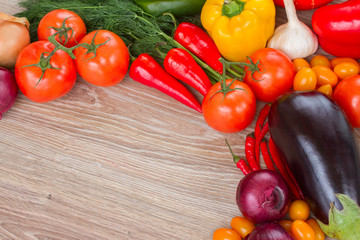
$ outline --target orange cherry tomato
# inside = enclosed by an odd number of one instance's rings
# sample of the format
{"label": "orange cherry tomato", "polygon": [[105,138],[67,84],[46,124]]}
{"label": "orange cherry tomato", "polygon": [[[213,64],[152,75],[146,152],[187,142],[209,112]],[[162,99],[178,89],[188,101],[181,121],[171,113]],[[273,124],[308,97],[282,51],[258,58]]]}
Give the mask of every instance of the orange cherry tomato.
{"label": "orange cherry tomato", "polygon": [[310,63],[311,67],[318,66],[325,66],[330,68],[331,67],[331,63],[329,59],[326,57],[322,55],[317,55],[313,57],[310,61]]}
{"label": "orange cherry tomato", "polygon": [[293,201],[290,205],[289,211],[289,215],[292,220],[304,220],[304,221],[308,219],[310,214],[310,210],[309,206],[306,201],[300,199]]}
{"label": "orange cherry tomato", "polygon": [[315,73],[317,77],[317,85],[321,86],[326,84],[330,84],[331,86],[335,86],[338,82],[338,78],[336,74],[328,67],[317,65],[319,66],[316,66],[312,67],[312,69]]}
{"label": "orange cherry tomato", "polygon": [[314,230],[315,234],[315,240],[325,240],[325,234],[320,227],[318,223],[315,219],[310,219],[305,222]]}
{"label": "orange cherry tomato", "polygon": [[296,73],[293,84],[293,89],[296,91],[315,90],[317,83],[317,77],[314,71],[310,68],[303,68],[298,72]]}
{"label": "orange cherry tomato", "polygon": [[304,59],[302,58],[299,58],[295,59],[292,61],[296,72],[297,72],[303,68],[310,68],[310,64]]}
{"label": "orange cherry tomato", "polygon": [[333,88],[330,84],[326,84],[321,86],[316,90],[320,92],[321,92],[330,97],[330,95],[331,97],[333,92]]}
{"label": "orange cherry tomato", "polygon": [[220,228],[216,230],[215,231],[213,235],[213,240],[241,240],[241,237],[235,230],[226,228]]}
{"label": "orange cherry tomato", "polygon": [[354,76],[360,73],[360,65],[352,62],[341,62],[334,67],[334,70],[333,70],[338,77],[340,79],[344,79],[348,77]]}
{"label": "orange cherry tomato", "polygon": [[341,57],[337,57],[339,58],[333,58],[331,61],[331,68],[334,69],[336,65],[340,64],[338,63],[347,62],[351,62],[355,64],[355,65],[359,65],[359,63],[353,58]]}
{"label": "orange cherry tomato", "polygon": [[293,221],[289,220],[280,220],[279,223],[288,233],[291,233],[291,228]]}
{"label": "orange cherry tomato", "polygon": [[301,220],[295,220],[292,225],[291,228],[292,235],[295,239],[296,240],[316,240],[315,237],[315,232],[305,221]]}
{"label": "orange cherry tomato", "polygon": [[242,238],[244,238],[254,230],[255,226],[255,224],[251,222],[251,221],[244,217],[242,217],[236,216],[238,217],[234,217],[231,221],[231,225],[232,229],[239,233]]}

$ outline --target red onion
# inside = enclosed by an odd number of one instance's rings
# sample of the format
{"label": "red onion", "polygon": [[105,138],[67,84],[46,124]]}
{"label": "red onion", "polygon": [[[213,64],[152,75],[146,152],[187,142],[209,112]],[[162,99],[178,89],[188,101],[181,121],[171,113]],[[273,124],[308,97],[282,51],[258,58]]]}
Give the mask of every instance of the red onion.
{"label": "red onion", "polygon": [[245,240],[294,240],[294,238],[289,235],[283,227],[277,223],[273,223],[269,222],[270,223],[264,223],[257,225],[255,229],[248,235],[246,236]]}
{"label": "red onion", "polygon": [[284,217],[288,210],[290,202],[290,193],[286,183],[282,176],[276,172],[267,169],[265,170],[260,170],[252,172],[245,176],[240,182],[237,189],[237,194],[236,196],[237,204],[243,216],[247,218],[255,224],[265,222],[269,222],[282,219]]}
{"label": "red onion", "polygon": [[0,119],[2,118],[2,114],[8,110],[12,107],[16,99],[18,91],[18,87],[13,73],[10,71],[4,68],[0,67]]}

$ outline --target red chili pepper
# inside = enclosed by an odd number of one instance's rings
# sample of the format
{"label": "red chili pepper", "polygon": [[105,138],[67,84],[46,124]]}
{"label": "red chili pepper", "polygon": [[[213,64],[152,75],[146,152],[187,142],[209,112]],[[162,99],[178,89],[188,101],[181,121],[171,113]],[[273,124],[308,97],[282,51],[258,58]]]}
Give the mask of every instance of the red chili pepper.
{"label": "red chili pepper", "polygon": [[352,57],[357,59],[360,58],[360,33],[359,29],[360,13],[360,0],[350,0],[342,3],[324,6],[318,9],[313,13],[312,20],[312,25],[314,32],[318,35],[319,43],[323,50],[324,50],[332,55],[339,57]]}
{"label": "red chili pepper", "polygon": [[254,135],[253,133],[248,135],[247,136],[245,140],[245,155],[250,167],[253,171],[259,170],[260,169],[260,165],[258,164],[257,163],[255,159],[255,142]]}
{"label": "red chili pepper", "polygon": [[238,167],[243,173],[245,175],[249,174],[251,171],[251,170],[244,159],[240,159],[239,161],[238,159],[238,162],[236,162],[237,169]]}
{"label": "red chili pepper", "polygon": [[297,199],[300,199],[301,197],[299,191],[297,187],[290,177],[287,170],[283,164],[279,154],[278,151],[278,150],[271,137],[269,140],[269,147],[270,153],[275,165],[287,183],[289,187],[290,190]]}
{"label": "red chili pepper", "polygon": [[270,110],[270,104],[265,104],[261,110],[260,109],[259,115],[256,122],[255,129],[255,139],[258,138],[260,132],[263,127],[263,126],[268,115]]}
{"label": "red chili pepper", "polygon": [[258,164],[260,165],[260,144],[263,139],[268,132],[269,130],[269,126],[268,121],[263,127],[260,132],[257,138],[255,136],[255,158]]}
{"label": "red chili pepper", "polygon": [[212,83],[206,74],[200,66],[196,62],[193,58],[190,53],[183,49],[179,48],[172,48],[167,54],[164,60],[164,69],[174,77],[188,84],[192,87],[199,91],[204,97],[208,91],[212,87]]}
{"label": "red chili pepper", "polygon": [[145,85],[156,89],[172,97],[182,103],[192,108],[201,113],[202,109],[201,105],[187,88],[165,71],[155,60],[155,59],[148,54],[142,54],[136,59],[132,63],[129,71],[129,75],[132,79]]}
{"label": "red chili pepper", "polygon": [[261,152],[265,163],[268,169],[271,170],[276,171],[275,166],[274,168],[274,163],[272,161],[271,157],[269,153],[268,144],[266,140],[262,140],[260,144]]}
{"label": "red chili pepper", "polygon": [[238,168],[242,171],[244,175],[246,175],[252,171],[249,167],[244,159],[242,159],[233,153],[232,149],[227,140],[226,138],[225,141],[233,157],[233,160],[237,167]]}
{"label": "red chili pepper", "polygon": [[184,22],[179,24],[175,32],[174,37],[175,40],[206,63],[212,68],[221,74],[223,73],[223,64],[218,60],[222,57],[219,51],[211,37],[203,30],[199,27],[194,24],[188,22]]}

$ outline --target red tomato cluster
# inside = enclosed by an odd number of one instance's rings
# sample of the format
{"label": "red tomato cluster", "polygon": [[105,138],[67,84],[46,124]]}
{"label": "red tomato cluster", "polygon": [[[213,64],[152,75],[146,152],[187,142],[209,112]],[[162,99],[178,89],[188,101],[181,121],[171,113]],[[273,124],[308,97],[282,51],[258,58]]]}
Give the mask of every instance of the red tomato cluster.
{"label": "red tomato cluster", "polygon": [[[107,30],[101,30],[93,32],[87,34],[85,25],[83,21],[76,13],[62,9],[58,9],[50,12],[43,17],[38,26],[38,36],[39,40],[27,46],[20,54],[17,60],[15,68],[15,74],[18,85],[23,94],[33,101],[38,102],[46,102],[54,100],[63,96],[69,92],[75,84],[77,72],[87,81],[98,86],[112,86],[120,82],[126,75],[130,60],[129,53],[125,44],[119,36]],[[61,33],[55,36],[56,41],[68,48],[72,56],[62,50],[52,51],[57,47],[47,39],[57,31]]]}

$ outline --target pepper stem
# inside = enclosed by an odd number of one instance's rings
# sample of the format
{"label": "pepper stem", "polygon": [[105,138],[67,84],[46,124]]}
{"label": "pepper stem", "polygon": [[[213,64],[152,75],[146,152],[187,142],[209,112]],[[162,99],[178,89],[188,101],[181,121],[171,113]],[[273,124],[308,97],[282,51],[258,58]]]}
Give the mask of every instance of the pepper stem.
{"label": "pepper stem", "polygon": [[231,18],[238,15],[243,11],[246,4],[247,3],[240,0],[225,0],[222,9],[222,15],[227,17],[230,18]]}

